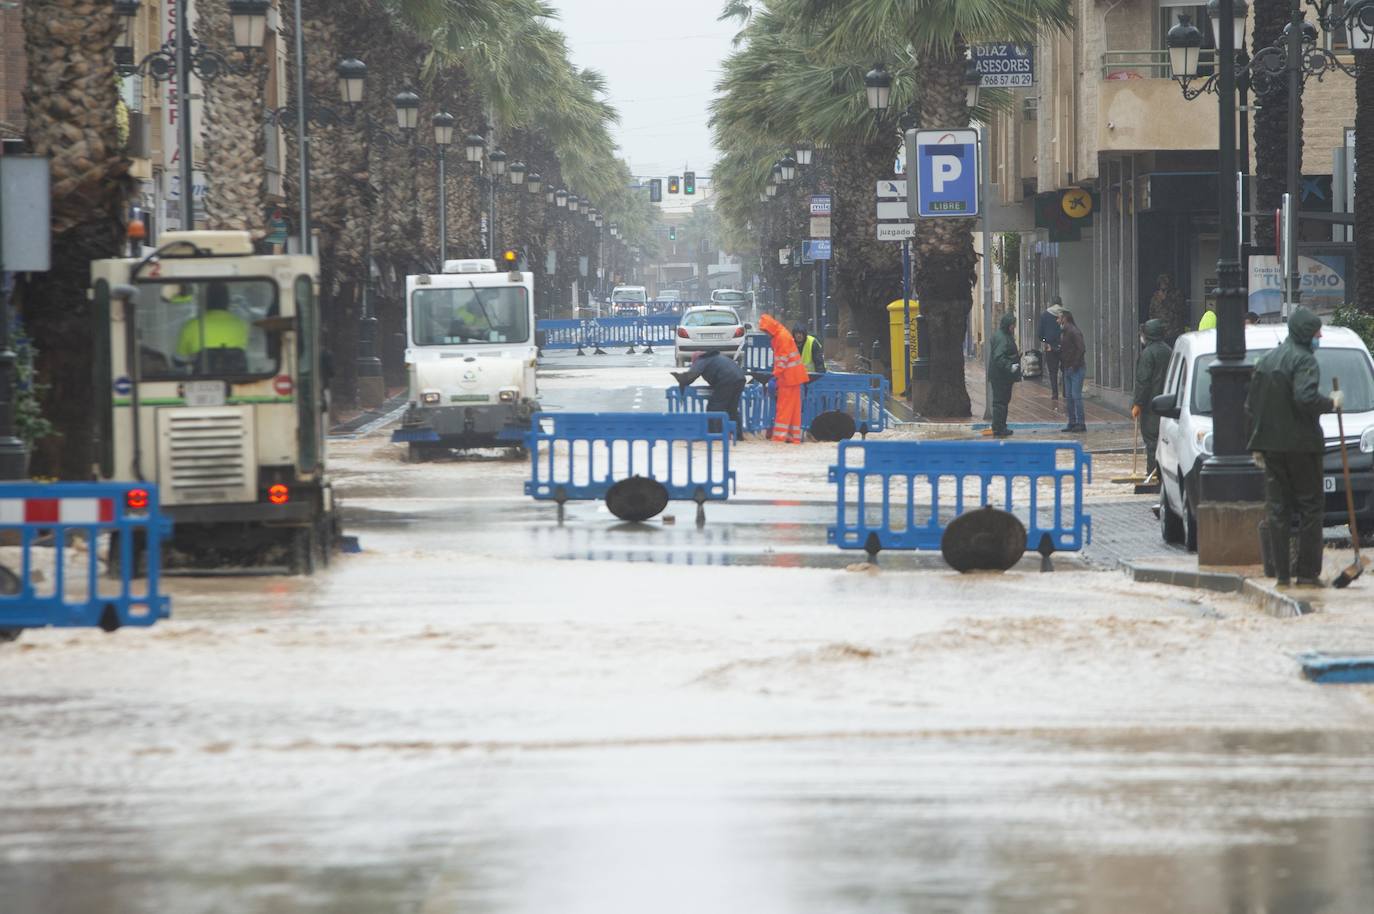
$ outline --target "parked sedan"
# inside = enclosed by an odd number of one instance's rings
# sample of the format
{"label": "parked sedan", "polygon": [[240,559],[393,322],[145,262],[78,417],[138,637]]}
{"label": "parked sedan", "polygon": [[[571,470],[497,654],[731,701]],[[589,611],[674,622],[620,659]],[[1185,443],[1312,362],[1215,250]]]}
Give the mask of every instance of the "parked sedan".
{"label": "parked sedan", "polygon": [[744,340],[746,328],[735,311],[727,307],[707,305],[689,308],[684,313],[676,332],[675,347],[675,362],[680,366],[688,364],[694,355],[707,350],[716,350],[735,356]]}

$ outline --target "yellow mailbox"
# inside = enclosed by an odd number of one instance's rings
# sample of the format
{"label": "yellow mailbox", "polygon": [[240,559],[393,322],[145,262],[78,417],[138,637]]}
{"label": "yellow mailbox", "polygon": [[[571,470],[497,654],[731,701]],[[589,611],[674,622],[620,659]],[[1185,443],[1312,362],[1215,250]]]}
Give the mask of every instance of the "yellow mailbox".
{"label": "yellow mailbox", "polygon": [[[892,376],[892,392],[895,397],[903,397],[906,392],[906,372],[902,364],[905,345],[905,336],[903,332],[903,315],[905,308],[903,300],[899,299],[890,303],[887,308],[889,315]],[[913,363],[918,356],[915,330],[915,319],[919,313],[919,300],[909,299],[911,323],[909,327],[911,339],[911,358]]]}

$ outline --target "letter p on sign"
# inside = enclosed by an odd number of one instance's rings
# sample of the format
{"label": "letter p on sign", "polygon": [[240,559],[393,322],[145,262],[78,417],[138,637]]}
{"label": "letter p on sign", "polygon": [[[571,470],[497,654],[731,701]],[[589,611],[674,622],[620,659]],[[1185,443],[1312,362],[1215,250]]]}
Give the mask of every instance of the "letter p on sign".
{"label": "letter p on sign", "polygon": [[962,162],[958,157],[951,155],[937,155],[931,156],[932,179],[932,189],[936,194],[944,193],[947,185],[958,180],[962,173]]}

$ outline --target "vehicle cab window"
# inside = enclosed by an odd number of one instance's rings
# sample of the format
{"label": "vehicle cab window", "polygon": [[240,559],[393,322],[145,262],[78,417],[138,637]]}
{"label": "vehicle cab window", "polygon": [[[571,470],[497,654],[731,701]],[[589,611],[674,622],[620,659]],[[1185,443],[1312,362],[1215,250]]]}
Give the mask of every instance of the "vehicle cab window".
{"label": "vehicle cab window", "polygon": [[239,377],[267,377],[278,373],[280,336],[265,332],[257,322],[278,313],[277,285],[268,279],[215,279],[139,282],[136,315],[140,375],[145,380]]}
{"label": "vehicle cab window", "polygon": [[526,289],[522,286],[474,287],[463,288],[423,288],[415,290],[412,297],[412,330],[415,346],[522,343],[529,341],[530,335]]}

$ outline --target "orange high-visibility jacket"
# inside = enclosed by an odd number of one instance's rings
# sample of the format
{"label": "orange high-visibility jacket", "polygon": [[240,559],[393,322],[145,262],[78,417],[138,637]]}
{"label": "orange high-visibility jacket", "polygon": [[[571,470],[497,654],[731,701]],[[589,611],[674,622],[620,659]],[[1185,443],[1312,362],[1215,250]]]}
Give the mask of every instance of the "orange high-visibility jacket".
{"label": "orange high-visibility jacket", "polygon": [[774,358],[773,375],[779,385],[798,386],[808,383],[809,376],[803,365],[801,357],[790,330],[769,315],[763,314],[760,320],[760,329],[770,334]]}

